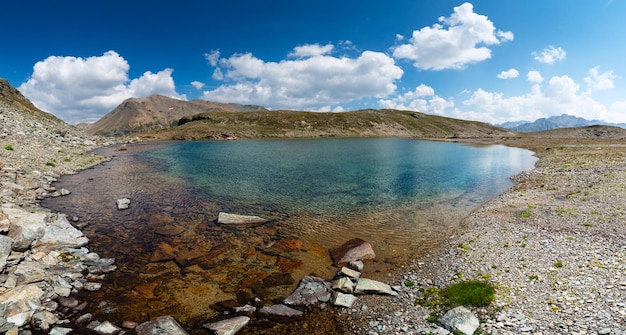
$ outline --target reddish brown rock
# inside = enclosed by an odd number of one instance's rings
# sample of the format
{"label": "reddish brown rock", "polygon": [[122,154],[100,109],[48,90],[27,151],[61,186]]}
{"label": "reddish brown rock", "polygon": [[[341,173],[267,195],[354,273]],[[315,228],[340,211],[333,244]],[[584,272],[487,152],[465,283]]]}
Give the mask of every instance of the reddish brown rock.
{"label": "reddish brown rock", "polygon": [[165,261],[174,260],[176,256],[172,247],[172,246],[166,243],[162,243],[160,244],[159,244],[150,257],[150,262],[160,262]]}
{"label": "reddish brown rock", "polygon": [[298,259],[288,258],[283,257],[278,255],[275,265],[279,267],[281,271],[286,272],[290,272],[303,266],[303,262]]}
{"label": "reddish brown rock", "polygon": [[375,254],[373,249],[371,245],[367,242],[359,238],[356,238],[351,240],[336,248],[330,250],[331,257],[334,265],[338,266],[342,266],[352,261],[365,260],[371,260],[375,259]]}
{"label": "reddish brown rock", "polygon": [[300,252],[303,246],[303,241],[301,240],[289,240],[285,239],[277,242],[271,247],[286,252]]}
{"label": "reddish brown rock", "polygon": [[246,274],[244,280],[243,278],[241,282],[240,285],[242,288],[248,288],[260,283],[269,275],[265,272],[255,272],[257,273],[252,273]]}

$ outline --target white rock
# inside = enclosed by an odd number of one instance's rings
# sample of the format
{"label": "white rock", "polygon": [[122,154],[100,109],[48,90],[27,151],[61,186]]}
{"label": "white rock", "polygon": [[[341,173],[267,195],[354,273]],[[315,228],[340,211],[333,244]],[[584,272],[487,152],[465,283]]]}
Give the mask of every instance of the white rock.
{"label": "white rock", "polygon": [[73,330],[74,329],[69,328],[59,327],[55,327],[50,331],[49,335],[64,335],[71,334]]}
{"label": "white rock", "polygon": [[354,293],[359,294],[371,293],[378,294],[386,294],[396,296],[399,294],[393,290],[390,285],[377,281],[365,278],[360,278],[358,281],[354,291]]}
{"label": "white rock", "polygon": [[443,316],[437,320],[445,327],[451,330],[456,329],[462,332],[467,335],[472,335],[477,328],[479,327],[480,323],[478,319],[471,311],[464,307],[460,306],[453,309],[449,311]]}
{"label": "white rock", "polygon": [[88,240],[81,231],[73,227],[64,215],[59,215],[56,221],[49,226],[45,228],[43,236],[38,241],[34,243],[33,248],[38,251],[41,250],[50,250],[61,249],[66,247],[71,248],[78,248],[87,244]]}
{"label": "white rock", "polygon": [[7,322],[12,323],[19,327],[21,327],[30,321],[31,318],[34,312],[34,311],[30,310],[26,311],[9,316],[6,318]]}
{"label": "white rock", "polygon": [[337,276],[342,277],[349,277],[357,279],[361,276],[361,273],[347,267],[343,267],[338,271]]}
{"label": "white rock", "polygon": [[231,224],[235,225],[240,224],[247,224],[264,223],[268,221],[267,219],[257,216],[250,216],[220,212],[218,215],[218,224],[224,224],[226,225]]}
{"label": "white rock", "polygon": [[103,335],[110,335],[118,333],[121,329],[110,322],[109,321],[105,321],[93,329],[96,333]]}
{"label": "white rock", "polygon": [[354,292],[355,284],[349,277],[342,277],[332,282],[332,288],[336,290],[338,290],[344,293],[352,293]]}
{"label": "white rock", "polygon": [[240,316],[228,319],[220,321],[203,325],[203,327],[211,330],[217,335],[232,335],[236,334],[239,330],[248,324],[250,320],[250,318],[246,316]]}
{"label": "white rock", "polygon": [[116,199],[116,203],[118,210],[124,210],[129,208],[130,203],[130,199],[126,198],[122,198],[117,200]]}
{"label": "white rock", "polygon": [[346,294],[336,291],[332,292],[331,304],[335,306],[339,306],[349,308],[351,308],[353,304],[357,299],[357,297],[351,294]]}

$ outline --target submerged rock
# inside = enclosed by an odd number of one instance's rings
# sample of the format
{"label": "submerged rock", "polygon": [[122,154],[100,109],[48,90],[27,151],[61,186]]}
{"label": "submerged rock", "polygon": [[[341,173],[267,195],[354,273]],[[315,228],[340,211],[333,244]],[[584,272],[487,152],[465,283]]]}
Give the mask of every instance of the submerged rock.
{"label": "submerged rock", "polygon": [[336,248],[330,249],[331,258],[333,259],[334,265],[339,266],[347,264],[353,261],[373,260],[376,256],[372,247],[371,244],[359,238],[356,238],[351,240]]}
{"label": "submerged rock", "polygon": [[240,316],[216,322],[204,324],[202,327],[213,331],[217,335],[232,335],[236,334],[239,330],[248,324],[250,320],[250,318],[246,316]]}
{"label": "submerged rock", "polygon": [[283,302],[288,305],[308,305],[315,304],[319,302],[328,302],[331,296],[331,283],[325,279],[313,276],[306,276],[300,281],[299,285],[290,296],[286,298]]}
{"label": "submerged rock", "polygon": [[218,215],[218,224],[230,225],[251,224],[264,223],[270,220],[257,216],[250,216],[220,212]]}
{"label": "submerged rock", "polygon": [[282,304],[267,306],[260,309],[259,312],[260,317],[266,318],[271,321],[282,323],[289,323],[293,321],[301,319],[303,316],[303,312],[297,310]]}
{"label": "submerged rock", "polygon": [[124,210],[129,208],[130,203],[130,199],[126,198],[122,198],[117,200],[116,199],[116,203],[118,210]]}

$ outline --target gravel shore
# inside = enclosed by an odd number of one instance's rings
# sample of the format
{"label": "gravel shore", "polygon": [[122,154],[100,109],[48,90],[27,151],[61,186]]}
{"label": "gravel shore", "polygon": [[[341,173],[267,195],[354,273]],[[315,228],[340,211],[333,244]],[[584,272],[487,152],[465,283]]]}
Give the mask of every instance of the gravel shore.
{"label": "gravel shore", "polygon": [[[515,177],[516,186],[477,209],[462,222],[464,233],[451,237],[439,251],[405,266],[399,274],[389,274],[390,281],[402,287],[399,298],[364,297],[350,310],[343,313],[351,332],[361,334],[448,334],[447,330],[425,320],[432,312],[421,306],[414,306],[415,299],[421,296],[420,288],[443,287],[461,280],[473,279],[488,280],[497,286],[496,306],[474,311],[481,319],[482,332],[488,334],[626,334],[626,247],[623,242],[626,229],[626,146],[618,144],[602,144],[584,144],[541,148],[536,168]],[[417,284],[407,288],[407,280]]]}

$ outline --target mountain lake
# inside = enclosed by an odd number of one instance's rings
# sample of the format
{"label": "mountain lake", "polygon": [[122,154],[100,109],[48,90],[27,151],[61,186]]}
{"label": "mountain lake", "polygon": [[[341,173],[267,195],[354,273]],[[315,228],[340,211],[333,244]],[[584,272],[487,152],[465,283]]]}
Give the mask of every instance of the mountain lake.
{"label": "mountain lake", "polygon": [[[387,274],[437,248],[448,237],[458,231],[461,220],[477,207],[511,187],[511,176],[533,168],[537,159],[531,151],[497,145],[480,145],[391,138],[333,138],[297,140],[259,140],[147,143],[128,145],[128,151],[119,151],[119,145],[95,151],[112,159],[77,174],[62,177],[54,186],[71,190],[70,196],[44,199],[42,206],[79,218],[76,224],[90,240],[88,248],[104,257],[115,257],[118,270],[107,275],[100,291],[79,293],[93,303],[87,310],[108,320],[130,320],[140,322],[163,315],[171,315],[188,328],[196,328],[199,321],[218,315],[212,307],[216,302],[245,297],[258,297],[266,301],[288,296],[303,276],[313,274],[330,279],[337,270],[332,264],[328,250],[354,238],[360,238],[373,245],[377,258],[365,265],[364,276],[384,281]],[[269,223],[236,227],[217,225],[217,216],[221,212],[260,216],[269,219]],[[132,201],[128,210],[117,210],[116,200],[125,197]]]}

